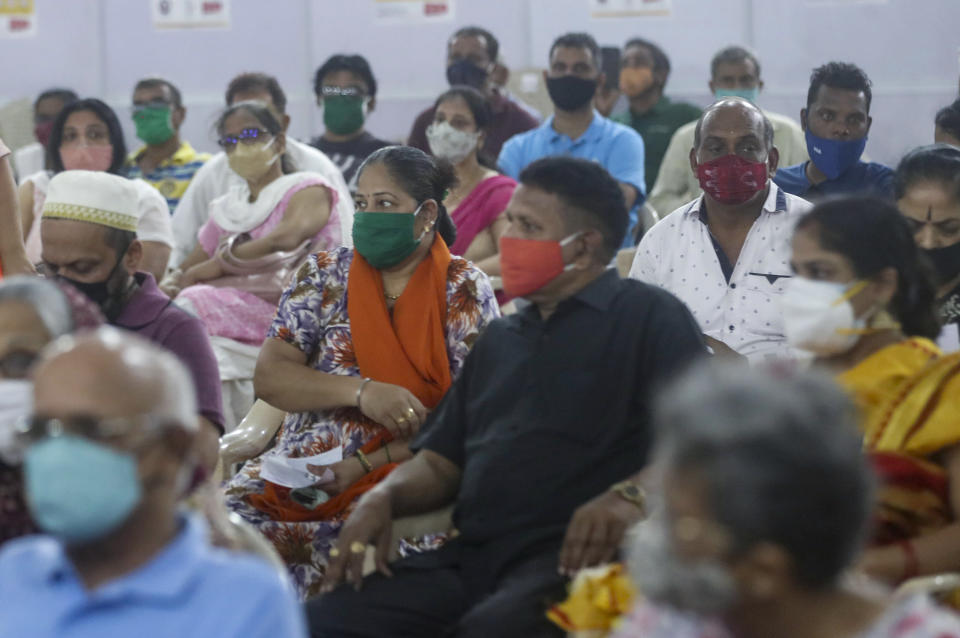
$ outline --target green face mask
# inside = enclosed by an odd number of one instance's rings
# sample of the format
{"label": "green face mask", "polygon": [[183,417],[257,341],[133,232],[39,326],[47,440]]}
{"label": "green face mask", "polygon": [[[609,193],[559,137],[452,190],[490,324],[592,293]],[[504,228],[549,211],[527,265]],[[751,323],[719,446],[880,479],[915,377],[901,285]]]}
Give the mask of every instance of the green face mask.
{"label": "green face mask", "polygon": [[356,250],[375,268],[379,269],[391,267],[403,261],[415,251],[426,231],[418,238],[414,237],[414,223],[420,207],[412,213],[358,212],[354,214],[353,229],[353,239]]}
{"label": "green face mask", "polygon": [[326,129],[333,133],[340,135],[345,135],[356,132],[363,127],[365,117],[364,108],[364,99],[356,96],[347,96],[335,95],[323,97],[323,119]]}
{"label": "green face mask", "polygon": [[747,100],[752,103],[756,103],[759,93],[759,88],[757,87],[746,89],[717,89],[715,92],[715,98],[718,100],[727,97],[739,97]]}
{"label": "green face mask", "polygon": [[136,110],[133,116],[137,137],[148,145],[159,145],[170,139],[175,133],[171,121],[171,107],[146,107]]}

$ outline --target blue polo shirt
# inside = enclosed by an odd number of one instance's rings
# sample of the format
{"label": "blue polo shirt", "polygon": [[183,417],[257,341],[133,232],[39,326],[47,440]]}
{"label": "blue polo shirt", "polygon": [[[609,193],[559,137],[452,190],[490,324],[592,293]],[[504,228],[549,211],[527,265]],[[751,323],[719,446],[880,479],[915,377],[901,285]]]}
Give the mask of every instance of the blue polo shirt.
{"label": "blue polo shirt", "polygon": [[[594,161],[602,165],[617,181],[634,186],[638,194],[636,202],[630,212],[629,230],[633,229],[637,221],[637,210],[646,198],[645,178],[644,145],[642,137],[632,128],[605,118],[595,111],[591,124],[583,134],[575,140],[553,129],[553,115],[535,129],[512,137],[504,144],[498,159],[498,166],[503,173],[517,179],[524,168],[535,160],[548,156],[565,155]],[[624,243],[624,247],[633,247],[629,231]]]}
{"label": "blue polo shirt", "polygon": [[48,536],[29,536],[7,543],[0,552],[0,638],[101,638],[119,636],[139,638],[165,637],[228,638],[305,638],[307,629],[295,595],[282,573],[260,559],[210,547],[205,525],[196,515],[184,515],[181,533],[148,563],[130,573],[88,591],[80,581],[60,541]]}
{"label": "blue polo shirt", "polygon": [[879,163],[858,161],[834,180],[828,180],[816,185],[811,184],[806,174],[807,162],[779,169],[774,178],[775,183],[786,192],[811,201],[834,195],[873,195],[887,199],[893,199],[893,182],[894,170]]}

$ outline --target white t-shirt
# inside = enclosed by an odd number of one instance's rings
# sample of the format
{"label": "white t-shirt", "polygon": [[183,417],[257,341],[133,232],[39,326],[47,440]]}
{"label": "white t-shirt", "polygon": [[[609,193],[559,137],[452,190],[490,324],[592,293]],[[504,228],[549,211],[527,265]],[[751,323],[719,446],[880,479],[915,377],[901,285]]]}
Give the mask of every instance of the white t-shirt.
{"label": "white t-shirt", "polygon": [[[224,152],[215,155],[197,171],[174,212],[172,221],[175,244],[170,261],[170,266],[179,266],[195,248],[199,231],[209,217],[209,206],[213,200],[229,191],[231,187],[241,187],[245,184],[243,179],[230,168]],[[352,246],[352,224],[354,208],[351,194],[339,169],[324,153],[306,144],[287,137],[286,151],[295,166],[295,170],[320,173],[338,193],[337,210],[341,225],[341,236],[344,245]]]}
{"label": "white t-shirt", "polygon": [[[140,217],[137,230],[137,238],[142,241],[158,242],[174,248],[174,239],[169,209],[163,196],[153,187],[141,179],[131,180],[138,190]],[[25,177],[22,183],[31,182],[34,188],[34,221],[26,241],[27,256],[33,264],[41,260],[40,215],[52,175],[47,171],[41,171]]]}

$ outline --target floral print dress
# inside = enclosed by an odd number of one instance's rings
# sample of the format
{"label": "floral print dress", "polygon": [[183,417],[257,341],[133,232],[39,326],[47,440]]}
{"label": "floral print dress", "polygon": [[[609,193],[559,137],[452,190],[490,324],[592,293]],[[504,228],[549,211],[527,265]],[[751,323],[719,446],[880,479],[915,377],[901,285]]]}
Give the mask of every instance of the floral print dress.
{"label": "floral print dress", "polygon": [[[345,516],[331,520],[300,522],[278,522],[248,503],[248,495],[262,493],[264,485],[259,473],[263,457],[274,455],[290,458],[312,456],[340,446],[345,459],[373,438],[383,428],[361,414],[358,409],[351,407],[316,412],[288,413],[279,431],[275,447],[247,463],[226,485],[227,506],[259,529],[274,545],[287,565],[302,597],[308,598],[318,594],[330,551]],[[342,247],[333,251],[316,253],[300,268],[294,281],[281,299],[267,338],[279,338],[302,351],[307,357],[306,366],[325,373],[360,377],[352,341],[347,306],[347,282],[354,249]],[[452,256],[447,275],[447,310],[445,339],[452,377],[456,379],[471,346],[488,323],[499,316],[499,309],[486,274],[462,258]]]}

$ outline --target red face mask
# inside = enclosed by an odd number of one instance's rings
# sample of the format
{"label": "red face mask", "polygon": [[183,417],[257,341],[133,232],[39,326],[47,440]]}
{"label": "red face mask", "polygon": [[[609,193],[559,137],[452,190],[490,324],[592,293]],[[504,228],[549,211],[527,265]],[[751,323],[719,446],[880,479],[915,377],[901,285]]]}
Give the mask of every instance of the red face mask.
{"label": "red face mask", "polygon": [[113,163],[113,145],[77,146],[61,147],[59,153],[65,170],[74,170],[107,171]]}
{"label": "red face mask", "polygon": [[499,241],[501,272],[504,292],[513,297],[524,297],[542,288],[570,267],[565,264],[562,253],[562,247],[577,237],[580,233],[576,233],[561,241],[524,239],[508,237],[501,237]]}
{"label": "red face mask", "polygon": [[54,124],[54,120],[46,120],[35,125],[34,132],[35,137],[40,144],[46,147],[48,141],[53,129]]}
{"label": "red face mask", "polygon": [[697,174],[700,185],[704,192],[720,203],[730,205],[742,204],[750,199],[766,186],[768,177],[768,166],[766,162],[752,162],[733,154],[729,154],[697,166]]}

